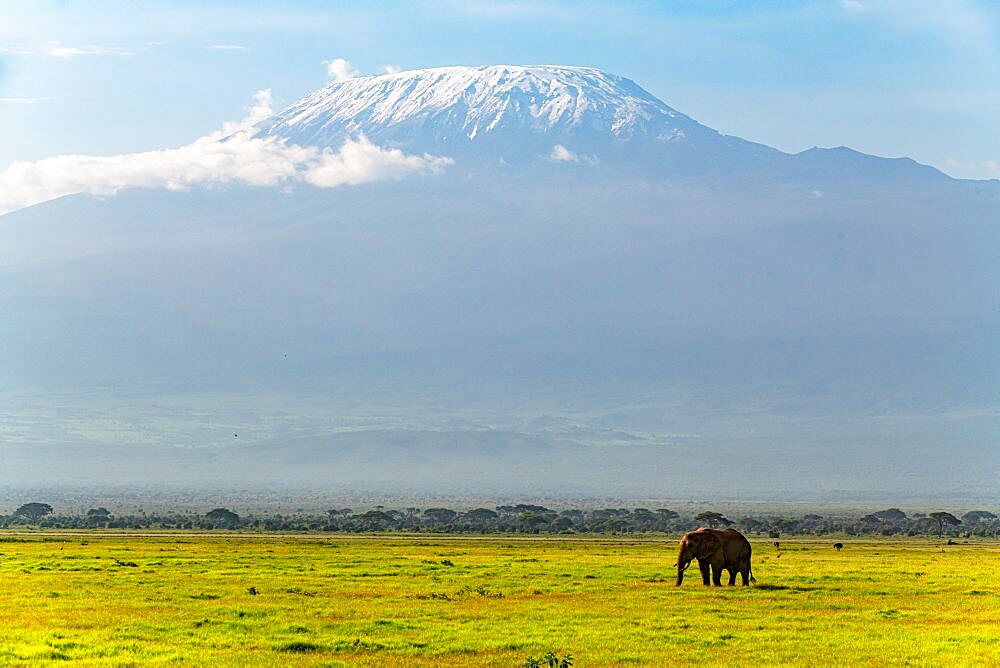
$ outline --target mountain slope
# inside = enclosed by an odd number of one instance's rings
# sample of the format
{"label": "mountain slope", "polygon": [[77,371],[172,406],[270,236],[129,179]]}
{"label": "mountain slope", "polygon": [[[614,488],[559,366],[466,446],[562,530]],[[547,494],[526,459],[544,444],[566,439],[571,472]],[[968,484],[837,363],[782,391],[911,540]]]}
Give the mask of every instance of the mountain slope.
{"label": "mountain slope", "polygon": [[[996,430],[1000,337],[1000,186],[989,182],[960,182],[908,160],[885,160],[844,149],[816,149],[795,156],[717,133],[643,92],[631,81],[581,68],[450,68],[363,78],[330,85],[261,124],[261,133],[335,150],[344,137],[361,132],[378,144],[457,158],[441,175],[326,190],[301,186],[292,192],[233,187],[184,193],[130,189],[110,198],[73,196],[0,217],[0,348],[6,352],[0,391],[11,407],[2,436],[23,447],[136,443],[137,454],[165,445],[299,444],[282,462],[282,481],[323,479],[323,468],[336,466],[341,430],[418,432],[430,458],[444,457],[466,431],[499,429],[512,457],[549,465],[581,442],[603,448],[607,429],[633,434],[644,447],[589,452],[572,471],[590,495],[619,488],[600,462],[614,461],[616,471],[651,472],[641,485],[697,489],[711,480],[717,462],[756,472],[741,489],[832,490],[850,480],[854,490],[875,489],[892,469],[896,486],[945,491],[975,467],[985,477],[1000,468],[988,434]],[[370,435],[343,456],[364,462],[366,480],[398,486],[402,471],[356,453],[374,444]],[[524,453],[545,438],[520,438],[541,429],[529,425],[568,424],[557,455]],[[939,481],[926,462],[946,440],[955,467]],[[245,479],[268,480],[266,454],[246,449]],[[475,487],[477,463],[462,458],[463,486]],[[137,406],[135,426],[124,427],[120,405]],[[485,459],[482,483],[498,468]],[[314,458],[315,449],[334,448],[329,458]]]}

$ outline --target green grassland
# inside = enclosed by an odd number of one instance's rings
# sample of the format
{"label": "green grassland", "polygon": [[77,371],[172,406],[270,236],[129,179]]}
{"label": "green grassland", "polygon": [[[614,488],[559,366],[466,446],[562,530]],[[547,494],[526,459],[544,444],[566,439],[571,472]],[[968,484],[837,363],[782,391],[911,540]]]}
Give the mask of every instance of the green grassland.
{"label": "green grassland", "polygon": [[312,536],[107,535],[94,532],[64,535],[0,534],[0,664],[42,664],[74,660],[85,664],[521,666],[528,656],[572,654],[574,666],[810,664],[875,665],[1000,665],[1000,543],[972,541],[951,546],[937,540],[848,540],[840,553],[831,548],[836,539],[782,539],[780,551],[767,538],[753,540],[756,587],[704,588],[693,567],[681,588],[674,585],[675,538],[611,539],[603,538]]}

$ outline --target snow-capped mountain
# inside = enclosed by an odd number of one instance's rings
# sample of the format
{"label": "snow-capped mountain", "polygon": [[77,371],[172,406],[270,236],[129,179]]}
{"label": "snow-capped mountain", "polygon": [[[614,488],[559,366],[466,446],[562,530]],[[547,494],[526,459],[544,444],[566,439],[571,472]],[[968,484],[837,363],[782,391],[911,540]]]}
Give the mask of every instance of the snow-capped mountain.
{"label": "snow-capped mountain", "polygon": [[449,151],[466,155],[475,152],[478,157],[535,158],[541,151],[554,160],[601,159],[611,155],[593,155],[627,145],[632,152],[656,152],[672,144],[735,143],[758,149],[765,148],[721,135],[665,104],[629,79],[590,68],[559,66],[502,66],[430,68],[375,76],[357,77],[333,83],[309,95],[260,124],[263,135],[281,136],[297,144],[335,147],[352,134],[363,133],[374,142],[416,151]]}
{"label": "snow-capped mountain", "polygon": [[[23,445],[21,479],[54,471],[35,444],[63,444],[49,458],[71,474],[102,476],[105,466],[77,444],[145,443],[143,453],[168,444],[233,446],[233,430],[204,406],[228,406],[244,443],[259,437],[239,481],[271,479],[276,456],[286,480],[335,480],[396,490],[419,472],[426,490],[459,481],[473,490],[558,470],[568,490],[588,479],[587,493],[616,494],[627,480],[638,495],[697,494],[717,481],[718,464],[750,474],[733,480],[729,493],[844,489],[947,490],[940,471],[960,471],[960,486],[995,492],[1000,320],[1000,183],[956,181],[908,159],[884,159],[845,149],[816,149],[793,155],[708,129],[623,78],[584,68],[499,66],[428,69],[335,82],[259,123],[260,148],[293,151],[337,163],[344,140],[362,134],[371,142],[360,156],[406,160],[425,154],[455,159],[445,167],[324,189],[315,179],[276,187],[222,186],[178,192],[132,189],[104,198],[71,196],[0,216],[0,396],[24,407],[4,433]],[[372,457],[341,459],[342,427],[365,410]],[[130,408],[145,392],[149,415],[130,426],[111,410],[92,418],[95,390]],[[490,431],[489,457],[465,456],[463,429]],[[610,429],[643,434],[647,446],[604,447]],[[532,424],[569,424],[539,440],[519,441]],[[233,483],[233,469],[221,462],[204,475]],[[423,430],[413,450],[397,431]],[[504,445],[519,442],[541,460]],[[45,388],[29,401],[20,390]]]}

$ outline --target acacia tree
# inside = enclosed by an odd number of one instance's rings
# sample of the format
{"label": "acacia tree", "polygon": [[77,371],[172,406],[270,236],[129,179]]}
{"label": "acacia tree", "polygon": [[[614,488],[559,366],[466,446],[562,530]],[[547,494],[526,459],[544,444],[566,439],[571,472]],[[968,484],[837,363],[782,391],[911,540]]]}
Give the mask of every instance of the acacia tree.
{"label": "acacia tree", "polygon": [[991,512],[982,510],[977,510],[973,511],[969,511],[962,516],[962,520],[968,524],[977,524],[983,521],[991,521],[997,519],[997,515]]}
{"label": "acacia tree", "polygon": [[695,516],[696,520],[706,523],[710,528],[716,528],[721,525],[726,527],[730,526],[734,523],[720,513],[712,511],[705,511]]}
{"label": "acacia tree", "polygon": [[889,509],[875,512],[871,514],[871,516],[882,522],[893,523],[899,523],[903,522],[907,519],[907,515],[904,512],[897,508],[891,508]]}
{"label": "acacia tree", "polygon": [[547,524],[551,518],[534,512],[529,511],[520,514],[517,518],[517,522],[521,529],[533,533],[538,533],[540,525]]}
{"label": "acacia tree", "polygon": [[364,530],[373,531],[381,531],[396,524],[396,520],[391,516],[381,510],[373,509],[359,515],[352,516],[351,519],[357,521]]}
{"label": "acacia tree", "polygon": [[205,518],[211,523],[214,528],[235,528],[239,526],[240,520],[239,515],[225,508],[217,508],[206,513]]}
{"label": "acacia tree", "polygon": [[942,511],[929,513],[929,517],[937,524],[939,537],[943,537],[944,528],[946,524],[950,526],[957,526],[963,522],[950,513]]}
{"label": "acacia tree", "polygon": [[53,509],[49,504],[36,502],[32,502],[21,505],[13,515],[22,517],[32,522],[37,522],[44,516],[52,513]]}
{"label": "acacia tree", "polygon": [[88,525],[97,526],[102,526],[111,520],[111,515],[110,511],[103,507],[93,508],[88,510],[85,518]]}
{"label": "acacia tree", "polygon": [[492,531],[496,526],[499,515],[495,511],[485,508],[477,508],[463,513],[461,521],[464,526],[482,531]]}
{"label": "acacia tree", "polygon": [[445,508],[430,508],[423,511],[423,515],[434,523],[441,524],[450,524],[458,515],[457,511]]}

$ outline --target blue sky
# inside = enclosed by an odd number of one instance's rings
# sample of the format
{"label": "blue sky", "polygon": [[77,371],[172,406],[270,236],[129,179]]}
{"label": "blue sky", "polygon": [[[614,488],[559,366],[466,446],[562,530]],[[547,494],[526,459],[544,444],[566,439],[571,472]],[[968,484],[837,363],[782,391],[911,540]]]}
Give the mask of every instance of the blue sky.
{"label": "blue sky", "polygon": [[821,0],[813,2],[734,2],[619,3],[603,2],[368,2],[362,3],[278,2],[4,2],[0,6],[0,172],[12,163],[74,153],[108,155],[181,146],[247,114],[257,90],[271,89],[276,108],[288,104],[330,80],[325,62],[344,57],[362,74],[381,73],[387,65],[404,69],[461,64],[563,64],[592,66],[631,78],[675,108],[716,129],[793,152],[816,146],[847,146],[882,156],[908,156],[958,177],[1000,179],[1000,3],[953,0]]}

